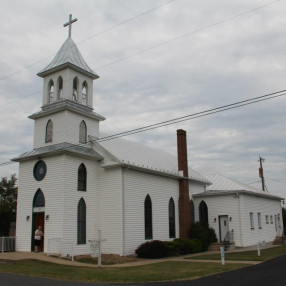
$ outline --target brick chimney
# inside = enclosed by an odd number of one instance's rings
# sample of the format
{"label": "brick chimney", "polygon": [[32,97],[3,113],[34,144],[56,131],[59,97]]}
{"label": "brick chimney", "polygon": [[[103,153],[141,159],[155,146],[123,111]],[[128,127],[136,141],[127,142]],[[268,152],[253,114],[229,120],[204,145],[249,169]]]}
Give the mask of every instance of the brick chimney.
{"label": "brick chimney", "polygon": [[177,132],[177,141],[178,163],[178,170],[183,172],[184,178],[179,180],[179,234],[180,238],[188,238],[190,229],[191,221],[191,212],[189,194],[188,170],[187,147],[186,130],[179,129]]}

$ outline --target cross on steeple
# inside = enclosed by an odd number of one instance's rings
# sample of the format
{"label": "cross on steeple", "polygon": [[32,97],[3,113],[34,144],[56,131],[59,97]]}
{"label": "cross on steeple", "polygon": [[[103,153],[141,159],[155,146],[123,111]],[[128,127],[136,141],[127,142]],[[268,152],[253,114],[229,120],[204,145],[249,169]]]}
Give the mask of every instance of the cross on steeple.
{"label": "cross on steeple", "polygon": [[69,26],[69,38],[71,38],[71,28],[72,26],[71,25],[78,20],[76,19],[78,18],[72,19],[72,14],[70,14],[69,17],[69,21],[63,25],[64,27]]}

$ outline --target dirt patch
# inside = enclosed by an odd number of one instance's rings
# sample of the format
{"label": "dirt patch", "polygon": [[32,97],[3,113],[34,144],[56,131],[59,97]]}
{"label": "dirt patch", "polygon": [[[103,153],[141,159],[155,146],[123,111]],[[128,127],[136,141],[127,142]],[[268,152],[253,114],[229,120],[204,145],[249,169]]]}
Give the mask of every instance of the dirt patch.
{"label": "dirt patch", "polygon": [[[102,264],[108,265],[115,264],[129,263],[132,262],[140,261],[142,260],[133,255],[127,256],[121,256],[113,254],[102,254]],[[79,262],[88,263],[97,264],[98,262],[97,258],[93,258],[89,255],[83,255],[79,256],[76,256],[74,259]]]}

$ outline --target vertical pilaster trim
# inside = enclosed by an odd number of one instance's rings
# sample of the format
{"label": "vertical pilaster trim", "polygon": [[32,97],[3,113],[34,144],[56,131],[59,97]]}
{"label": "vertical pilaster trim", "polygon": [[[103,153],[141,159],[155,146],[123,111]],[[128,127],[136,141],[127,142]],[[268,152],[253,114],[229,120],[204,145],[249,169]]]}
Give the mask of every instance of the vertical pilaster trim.
{"label": "vertical pilaster trim", "polygon": [[122,174],[122,255],[125,256],[125,169],[121,168]]}

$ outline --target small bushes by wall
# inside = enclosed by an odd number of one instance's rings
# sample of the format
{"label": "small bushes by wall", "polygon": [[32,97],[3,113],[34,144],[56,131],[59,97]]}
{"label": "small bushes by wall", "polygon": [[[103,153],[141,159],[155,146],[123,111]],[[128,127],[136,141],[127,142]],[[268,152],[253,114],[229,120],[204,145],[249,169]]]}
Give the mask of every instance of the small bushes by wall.
{"label": "small bushes by wall", "polygon": [[190,238],[193,239],[197,239],[201,241],[203,245],[203,249],[202,250],[204,251],[208,249],[209,244],[217,242],[217,238],[214,229],[209,227],[208,224],[196,222],[191,225]]}
{"label": "small bushes by wall", "polygon": [[160,241],[156,240],[147,242],[142,244],[137,248],[136,253],[138,257],[143,258],[160,258],[168,256],[173,256],[187,254],[196,253],[202,251],[203,247],[203,243],[197,239],[191,239],[179,238],[172,241]]}
{"label": "small bushes by wall", "polygon": [[138,257],[143,258],[160,258],[168,256],[168,249],[165,243],[161,241],[157,240],[152,240],[154,241],[148,241],[142,244],[136,249],[135,253],[136,253]]}

